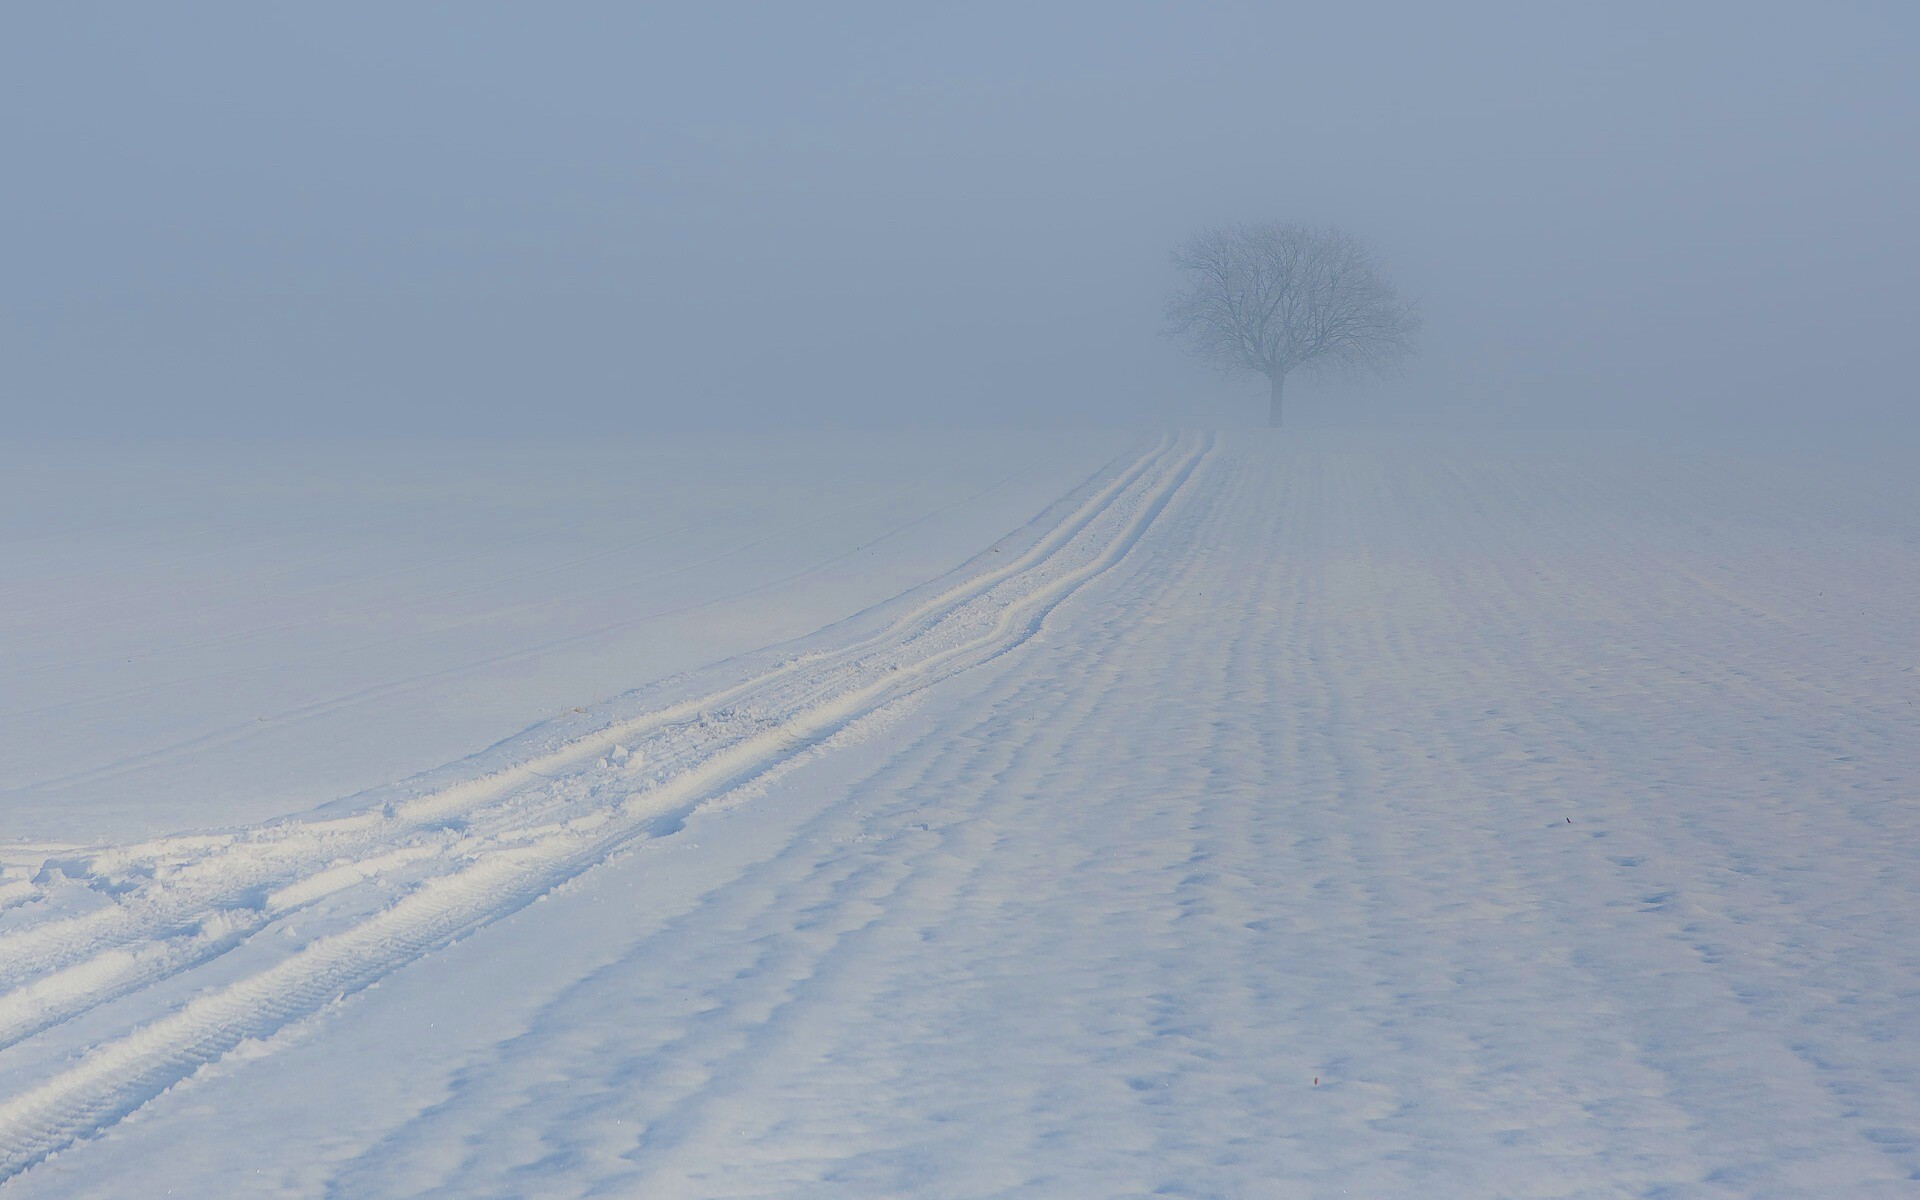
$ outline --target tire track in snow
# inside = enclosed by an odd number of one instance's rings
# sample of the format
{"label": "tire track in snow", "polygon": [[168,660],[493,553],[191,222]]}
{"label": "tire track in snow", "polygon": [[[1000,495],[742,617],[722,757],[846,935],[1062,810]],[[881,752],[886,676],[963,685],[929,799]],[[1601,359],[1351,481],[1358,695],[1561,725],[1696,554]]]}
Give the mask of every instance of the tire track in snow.
{"label": "tire track in snow", "polygon": [[[1217,520],[1219,505],[1188,505],[1152,530],[1151,544],[1130,558],[1120,586],[1076,605],[1075,628],[1093,620],[1100,636],[1075,636],[1049,646],[1046,670],[996,672],[983,716],[931,738],[917,739],[853,793],[856,813],[837,803],[800,829],[792,844],[835,844],[826,858],[781,853],[755,866],[542,1010],[529,1030],[464,1069],[452,1096],[381,1139],[329,1180],[326,1193],[343,1198],[535,1191],[545,1194],[698,1194],[697,1164],[751,1159],[766,1169],[767,1145],[744,1149],[735,1129],[743,1097],[766,1094],[768,1072],[816,1055],[833,1022],[852,1012],[898,1017],[942,991],[874,968],[892,945],[924,943],[954,912],[992,901],[976,893],[983,866],[1033,852],[1034,843],[1016,838],[1004,847],[976,807],[990,791],[1004,804],[1041,806],[1071,784],[1065,748],[1081,746],[1123,679],[1114,651],[1134,632],[1171,620],[1202,564],[1186,552],[1195,528]],[[612,996],[650,1019],[610,1037],[555,1045],[556,1030],[592,1028]],[[788,1194],[779,1180],[757,1181],[765,1194]],[[810,1103],[808,1120],[828,1119],[829,1105]],[[1229,468],[1210,467],[1209,495]],[[925,1020],[926,1028],[950,1028],[950,1015]],[[661,960],[678,964],[670,977],[659,974]],[[1008,778],[1028,781],[1008,795]]]}
{"label": "tire track in snow", "polygon": [[[88,967],[109,984],[91,992],[84,974],[36,997],[52,1022],[144,983],[173,976],[245,939],[326,888],[315,880],[325,871],[356,887],[355,862],[378,876],[376,860],[426,845],[419,858],[447,868],[347,929],[322,936],[265,969],[197,997],[170,1014],[108,1041],[0,1106],[0,1181],[116,1121],[245,1041],[265,1038],[429,952],[518,909],[638,838],[671,833],[694,807],[800,754],[882,706],[998,657],[1031,638],[1060,601],[1119,562],[1198,470],[1212,442],[1184,439],[1161,446],[1124,470],[1014,561],[940,590],[878,632],[845,646],[796,656],[743,683],[607,728],[501,772],[368,813],[320,821],[286,822],[222,839],[175,840],[95,855],[86,868],[112,876],[181,854],[212,886],[171,892],[157,872],[146,900],[182,902],[115,906],[126,918],[83,917],[39,935],[32,926],[0,943],[0,969],[11,982],[21,968],[43,983],[56,971]],[[206,922],[235,891],[255,896],[271,885],[234,938],[178,959],[153,954],[148,976],[139,975],[140,954],[102,962],[102,955],[153,938],[162,913],[188,908]],[[636,788],[624,742],[657,735],[667,763]],[[467,830],[446,842],[449,821]],[[725,720],[700,720],[718,706]],[[532,784],[530,803],[515,803]]]}
{"label": "tire track in snow", "polygon": [[[838,647],[797,655],[736,683],[620,721],[497,770],[360,814],[273,822],[234,834],[194,834],[50,859],[53,871],[80,876],[117,897],[112,907],[43,922],[0,936],[0,977],[10,989],[0,996],[0,1049],[117,994],[223,953],[266,924],[336,890],[295,886],[328,877],[349,885],[355,864],[389,858],[396,844],[438,844],[446,860],[481,843],[470,838],[456,849],[445,828],[452,821],[511,838],[557,806],[528,801],[527,793],[631,745],[656,765],[631,781],[638,787],[672,774],[689,756],[706,752],[706,739],[692,738],[693,746],[648,744],[655,735],[728,708],[760,700],[798,671],[824,671],[923,633],[997,586],[1049,561],[1180,449],[1165,438],[1154,449],[1120,470],[1021,556],[941,589],[876,632]],[[130,944],[143,948],[138,957],[114,953]]]}

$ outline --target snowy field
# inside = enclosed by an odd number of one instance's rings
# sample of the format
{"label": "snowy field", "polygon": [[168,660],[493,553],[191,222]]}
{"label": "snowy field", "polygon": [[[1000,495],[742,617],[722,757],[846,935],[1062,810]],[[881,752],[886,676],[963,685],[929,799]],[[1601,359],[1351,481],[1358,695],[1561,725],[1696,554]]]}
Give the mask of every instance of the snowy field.
{"label": "snowy field", "polygon": [[379,443],[0,446],[0,810],[11,838],[119,838],[280,816],[436,767],[538,723],[665,676],[806,633],[949,569],[1027,519],[1127,446],[1126,438],[889,437],[806,434],[724,439],[691,435],[593,444]]}
{"label": "snowy field", "polygon": [[1920,637],[1920,491],[1895,464],[1677,455],[1622,443],[1485,445],[1294,431],[1022,444],[966,439],[507,456],[248,465],[204,486],[196,468],[27,461],[6,477],[0,739],[0,1195],[566,1196],[1907,1197],[1920,1188]]}

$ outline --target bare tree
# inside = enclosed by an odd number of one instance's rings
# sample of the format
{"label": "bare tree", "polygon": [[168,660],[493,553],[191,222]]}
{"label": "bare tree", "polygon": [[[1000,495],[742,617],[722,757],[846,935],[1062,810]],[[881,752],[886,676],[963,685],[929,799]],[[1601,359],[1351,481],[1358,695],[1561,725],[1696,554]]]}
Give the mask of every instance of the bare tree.
{"label": "bare tree", "polygon": [[1173,253],[1173,261],[1185,274],[1187,284],[1170,299],[1167,309],[1169,331],[1193,354],[1228,372],[1246,371],[1266,376],[1271,388],[1269,425],[1280,427],[1285,379],[1293,371],[1335,368],[1387,368],[1412,352],[1420,322],[1415,306],[1398,296],[1369,250],[1355,237],[1335,228],[1319,229],[1282,222],[1223,227],[1199,234]]}

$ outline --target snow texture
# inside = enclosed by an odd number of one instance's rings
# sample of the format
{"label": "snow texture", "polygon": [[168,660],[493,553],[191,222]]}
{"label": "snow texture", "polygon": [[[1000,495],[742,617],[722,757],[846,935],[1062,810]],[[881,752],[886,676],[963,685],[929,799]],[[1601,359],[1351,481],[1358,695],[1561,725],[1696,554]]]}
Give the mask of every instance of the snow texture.
{"label": "snow texture", "polygon": [[198,1194],[380,1196],[1909,1196],[1920,1183],[1920,865],[1912,598],[1920,588],[1920,529],[1908,484],[1608,449],[1524,454],[1289,434],[1169,437],[1125,457],[959,569],[809,637],[648,686],[429,774],[294,817],[144,839],[12,851],[0,906],[0,1172],[18,1196]]}

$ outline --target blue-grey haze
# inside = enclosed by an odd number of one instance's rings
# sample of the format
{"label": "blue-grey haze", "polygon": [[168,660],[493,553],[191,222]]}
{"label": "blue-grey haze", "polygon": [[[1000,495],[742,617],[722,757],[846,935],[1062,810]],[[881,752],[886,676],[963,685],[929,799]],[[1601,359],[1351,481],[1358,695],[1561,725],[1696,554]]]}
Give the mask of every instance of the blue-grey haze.
{"label": "blue-grey haze", "polygon": [[9,4],[0,18],[0,412],[6,434],[626,434],[661,427],[1258,422],[1263,384],[1210,377],[1158,335],[1171,245],[1211,221],[1275,218],[1339,223],[1367,237],[1427,315],[1424,356],[1396,380],[1300,386],[1291,409],[1303,422],[1911,431],[1920,269],[1920,9],[1911,4],[1368,4],[66,4]]}

